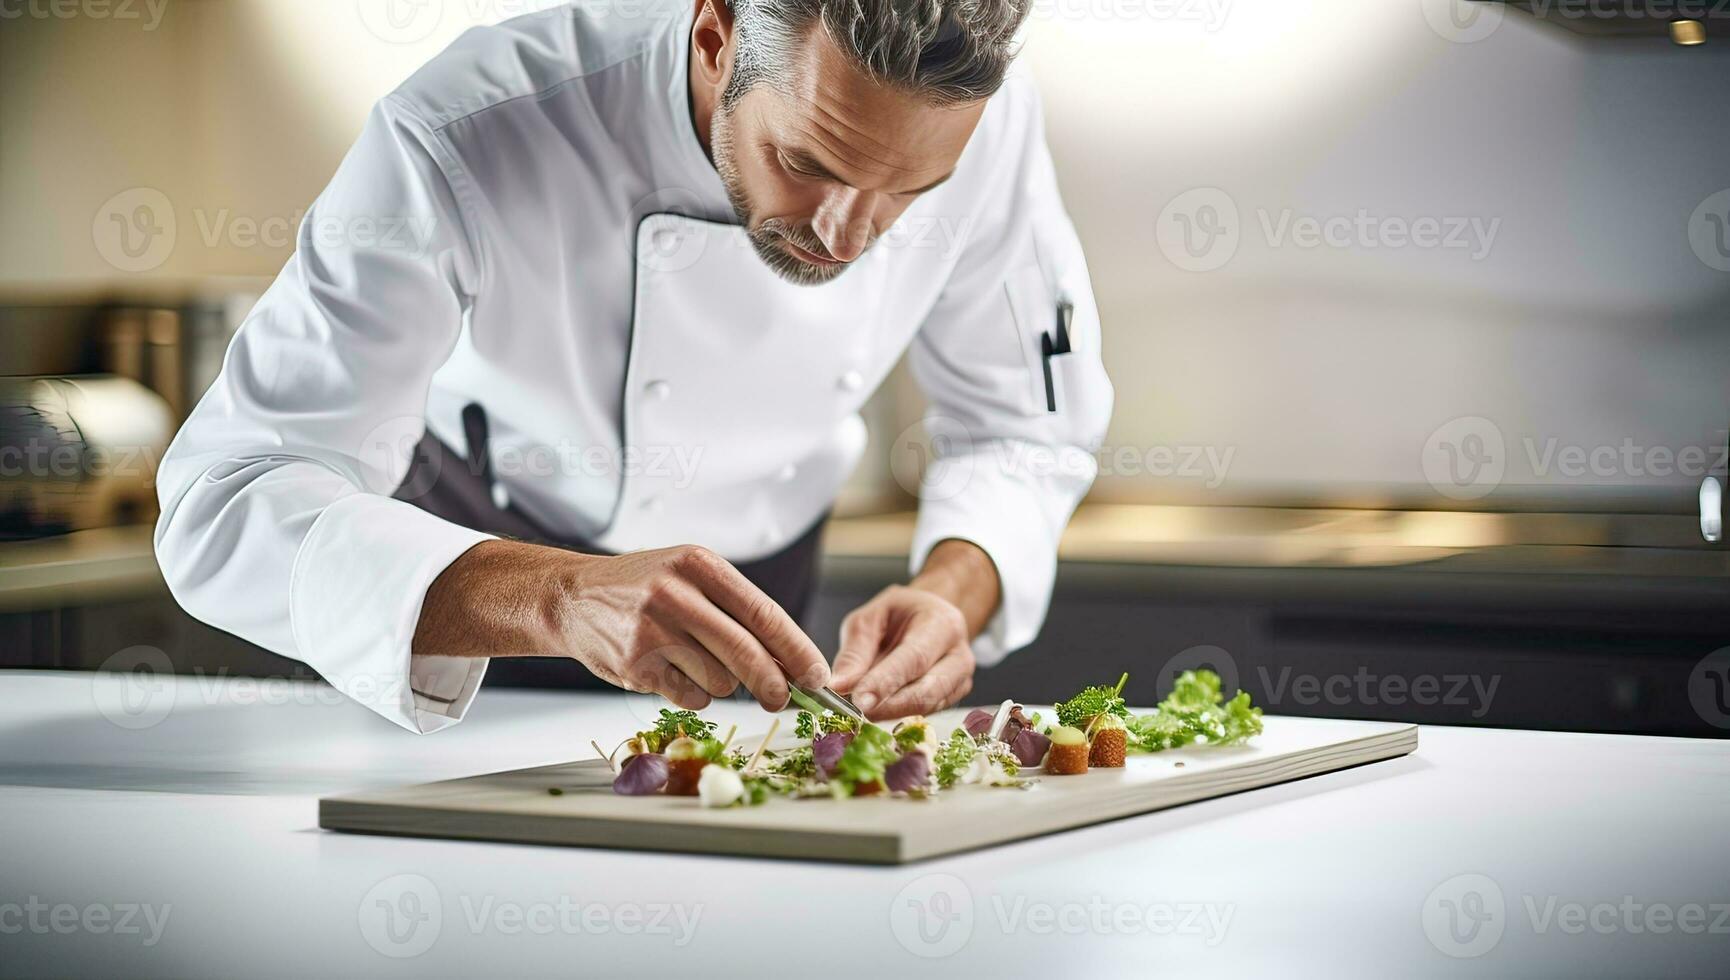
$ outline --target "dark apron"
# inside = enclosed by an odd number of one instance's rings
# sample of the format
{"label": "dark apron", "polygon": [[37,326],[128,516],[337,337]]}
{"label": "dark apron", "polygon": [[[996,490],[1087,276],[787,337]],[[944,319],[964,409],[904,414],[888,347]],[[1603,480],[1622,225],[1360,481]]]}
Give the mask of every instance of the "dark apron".
{"label": "dark apron", "polygon": [[[555,537],[510,503],[501,509],[494,502],[484,414],[473,404],[462,415],[472,453],[470,459],[464,459],[429,433],[418,443],[405,478],[393,496],[458,525],[507,538],[595,555],[610,554],[588,542]],[[742,574],[803,625],[815,593],[824,515],[783,550],[762,559],[735,565]],[[569,656],[493,658],[483,683],[492,686],[616,690]]]}

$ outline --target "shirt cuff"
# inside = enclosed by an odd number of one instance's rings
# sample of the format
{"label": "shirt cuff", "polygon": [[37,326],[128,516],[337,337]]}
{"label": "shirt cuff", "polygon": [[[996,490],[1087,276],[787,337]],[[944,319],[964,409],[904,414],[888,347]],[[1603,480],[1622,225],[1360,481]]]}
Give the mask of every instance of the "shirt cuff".
{"label": "shirt cuff", "polygon": [[[917,575],[938,543],[951,538],[966,540],[980,547],[994,562],[1000,579],[1000,606],[972,645],[978,665],[991,666],[1036,639],[1046,617],[1056,576],[1058,542],[1073,508],[1065,503],[1071,495],[1027,485],[1014,476],[998,470],[985,455],[968,455],[935,460],[924,481],[927,487],[963,486],[961,491],[945,496],[926,496],[921,500],[910,557],[910,574]],[[963,475],[953,471],[960,466],[971,470]]]}
{"label": "shirt cuff", "polygon": [[359,492],[336,500],[321,512],[298,551],[290,581],[290,618],[296,648],[304,661],[344,694],[410,731],[429,734],[460,721],[478,690],[488,662],[484,657],[411,657],[412,642],[427,589],[438,575],[469,548],[494,536],[464,528],[436,517],[406,502]]}

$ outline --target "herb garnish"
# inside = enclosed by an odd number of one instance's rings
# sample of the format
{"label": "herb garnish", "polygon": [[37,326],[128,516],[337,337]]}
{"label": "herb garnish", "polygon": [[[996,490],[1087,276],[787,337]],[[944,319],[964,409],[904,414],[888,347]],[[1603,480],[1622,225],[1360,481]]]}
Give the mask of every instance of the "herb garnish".
{"label": "herb garnish", "polygon": [[661,709],[653,729],[640,733],[648,752],[662,752],[673,739],[683,736],[700,741],[712,738],[717,727],[716,723],[703,720],[695,711]]}
{"label": "herb garnish", "polygon": [[[701,759],[739,772],[744,794],[734,805],[756,805],[771,795],[844,797],[882,790],[916,797],[961,784],[1024,787],[1036,781],[1020,775],[1021,767],[1036,765],[1044,746],[1035,746],[1023,757],[1009,741],[971,734],[965,727],[953,729],[947,740],[937,744],[929,720],[909,718],[892,731],[824,710],[798,712],[794,731],[803,744],[780,753],[766,749],[775,731],[772,727],[756,757],[716,735],[717,724],[702,720],[695,712],[662,709],[654,727],[631,740],[631,752],[654,754],[654,763],[675,739],[687,738],[674,752],[680,758]],[[1253,706],[1246,691],[1224,700],[1218,675],[1202,669],[1180,674],[1171,694],[1148,714],[1132,715],[1121,696],[1129,675],[1124,674],[1115,686],[1091,686],[1055,706],[1058,723],[1076,728],[1123,727],[1131,752],[1152,752],[1194,744],[1235,745],[1262,732],[1262,710]],[[853,735],[826,778],[818,767],[812,741],[840,733]],[[1008,730],[1037,739],[1039,714],[1024,718],[1016,707]],[[929,757],[929,773],[888,778],[890,767],[917,753],[920,773]]]}
{"label": "herb garnish", "polygon": [[1222,699],[1220,677],[1211,670],[1184,671],[1175,683],[1172,693],[1149,714],[1134,715],[1124,706],[1121,691],[1128,678],[1126,673],[1114,688],[1091,686],[1070,699],[1055,706],[1061,724],[1085,728],[1096,715],[1107,713],[1121,717],[1128,732],[1128,749],[1133,752],[1154,752],[1201,742],[1211,745],[1237,745],[1262,732],[1261,709],[1252,706],[1247,692],[1239,691],[1229,702]]}
{"label": "herb garnish", "polygon": [[1115,687],[1096,686],[1085,689],[1067,701],[1058,703],[1053,706],[1061,725],[1080,728],[1086,728],[1090,720],[1099,715],[1108,713],[1127,718],[1129,713],[1121,694],[1122,690],[1128,679],[1128,674],[1124,673]]}
{"label": "herb garnish", "polygon": [[903,723],[894,730],[893,735],[897,748],[904,753],[911,751],[925,742],[929,731],[929,723],[921,720],[915,722]]}
{"label": "herb garnish", "polygon": [[973,737],[963,729],[956,729],[951,735],[949,740],[938,749],[935,759],[939,787],[946,789],[952,787],[972,764],[972,760],[979,750],[979,746]]}
{"label": "herb garnish", "polygon": [[1132,717],[1128,721],[1131,748],[1141,751],[1156,751],[1184,746],[1198,741],[1213,745],[1236,745],[1263,731],[1261,708],[1252,707],[1248,693],[1240,690],[1231,700],[1222,702],[1220,677],[1212,671],[1185,671],[1179,676],[1170,695],[1150,714]]}
{"label": "herb garnish", "polygon": [[867,723],[862,725],[837,762],[831,777],[831,785],[838,796],[851,795],[860,785],[881,781],[889,765],[899,757],[893,738],[886,729]]}
{"label": "herb garnish", "polygon": [[818,717],[807,711],[801,711],[796,715],[794,732],[796,737],[803,739],[812,739],[818,735],[839,732],[857,732],[860,724],[852,718],[825,710]]}

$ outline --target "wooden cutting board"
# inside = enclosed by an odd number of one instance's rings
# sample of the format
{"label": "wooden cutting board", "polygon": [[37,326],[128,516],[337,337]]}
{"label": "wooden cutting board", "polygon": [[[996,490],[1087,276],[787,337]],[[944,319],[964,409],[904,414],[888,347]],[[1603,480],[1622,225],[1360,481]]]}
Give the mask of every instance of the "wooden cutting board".
{"label": "wooden cutting board", "polygon": [[[1045,776],[1029,789],[961,786],[929,799],[771,799],[761,806],[712,810],[690,797],[624,797],[611,792],[612,772],[597,759],[320,799],[319,823],[324,829],[377,834],[891,864],[1009,842],[1271,785],[1408,754],[1418,746],[1416,725],[1268,716],[1264,733],[1247,746],[1185,749],[1129,757],[1124,769],[1095,769],[1078,776]],[[935,716],[939,733],[957,728],[964,713],[956,710]]]}

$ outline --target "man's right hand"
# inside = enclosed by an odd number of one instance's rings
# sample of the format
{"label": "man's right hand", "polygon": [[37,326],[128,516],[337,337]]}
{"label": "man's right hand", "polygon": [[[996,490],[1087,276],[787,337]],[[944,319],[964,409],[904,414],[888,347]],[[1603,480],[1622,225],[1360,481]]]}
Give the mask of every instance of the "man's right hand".
{"label": "man's right hand", "polygon": [[829,666],[818,649],[784,610],[724,559],[703,548],[684,546],[606,557],[499,539],[476,545],[445,569],[427,590],[413,642],[415,656],[569,656],[609,683],[635,691],[659,693],[683,708],[698,709],[744,685],[766,710],[781,710],[789,702],[788,676],[809,689],[829,684]]}

